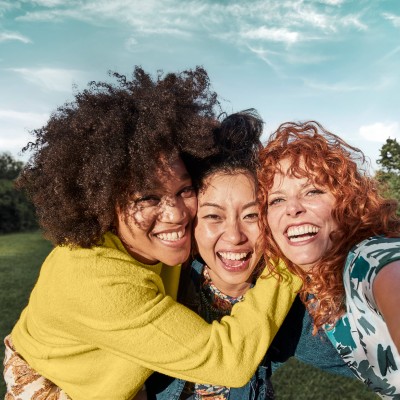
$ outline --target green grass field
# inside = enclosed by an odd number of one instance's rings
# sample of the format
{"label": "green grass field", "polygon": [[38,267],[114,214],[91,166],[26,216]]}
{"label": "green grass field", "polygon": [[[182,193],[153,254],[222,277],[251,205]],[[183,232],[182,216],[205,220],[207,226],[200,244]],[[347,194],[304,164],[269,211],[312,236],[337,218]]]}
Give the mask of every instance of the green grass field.
{"label": "green grass field", "polygon": [[[44,259],[51,249],[51,244],[42,238],[39,232],[0,235],[0,336],[2,338],[8,334],[17,320],[20,313],[27,303],[30,292],[37,278],[41,264]],[[377,400],[377,396],[366,389],[362,383],[354,380],[325,373],[292,359],[273,376],[273,380],[277,400]],[[0,389],[0,398],[4,398],[5,388],[3,380],[1,380]],[[1,352],[3,358],[4,348],[2,343]]]}

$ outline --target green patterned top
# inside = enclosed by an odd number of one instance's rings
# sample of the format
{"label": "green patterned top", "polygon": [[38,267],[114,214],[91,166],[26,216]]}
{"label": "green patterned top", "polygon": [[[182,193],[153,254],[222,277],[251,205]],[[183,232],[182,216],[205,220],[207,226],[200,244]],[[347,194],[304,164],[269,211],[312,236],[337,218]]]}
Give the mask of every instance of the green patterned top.
{"label": "green patterned top", "polygon": [[378,272],[386,265],[400,259],[400,238],[388,238],[380,236],[367,239],[352,248],[347,257],[343,275],[346,297],[347,312],[336,324],[334,328],[325,330],[328,336],[339,353],[347,364],[364,383],[383,398],[400,400],[400,355],[390,335],[385,322],[375,302],[372,290],[373,282]]}

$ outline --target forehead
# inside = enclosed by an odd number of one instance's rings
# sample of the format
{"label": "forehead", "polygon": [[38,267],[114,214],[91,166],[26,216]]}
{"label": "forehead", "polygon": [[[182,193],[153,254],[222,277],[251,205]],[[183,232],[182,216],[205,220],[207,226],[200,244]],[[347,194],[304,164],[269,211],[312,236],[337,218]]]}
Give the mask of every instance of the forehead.
{"label": "forehead", "polygon": [[304,178],[308,180],[314,180],[316,176],[311,167],[305,163],[305,159],[301,156],[295,159],[289,158],[285,158],[279,161],[276,165],[275,172],[275,176],[280,176],[280,177],[284,176],[291,178],[297,178],[299,179]]}
{"label": "forehead", "polygon": [[146,186],[145,190],[154,189],[159,189],[168,188],[178,184],[183,181],[190,180],[190,176],[183,162],[180,157],[175,157],[170,160],[164,157],[161,157],[157,168],[153,173],[149,172],[150,177]]}
{"label": "forehead", "polygon": [[308,169],[302,157],[298,159],[294,160],[290,158],[285,158],[279,161],[276,165],[275,172],[271,177],[273,180],[271,183],[273,187],[282,186],[283,182],[287,182],[295,180],[302,181],[302,182],[307,181],[313,182],[316,177],[314,173]]}
{"label": "forehead", "polygon": [[187,179],[189,175],[185,166],[181,158],[179,157],[175,157],[171,159],[168,159],[164,157],[160,157],[158,169],[157,167],[155,175],[160,181],[165,181],[165,178],[169,178],[172,176],[180,178]]}
{"label": "forehead", "polygon": [[249,174],[239,172],[232,174],[222,172],[218,172],[206,178],[199,193],[199,200],[211,197],[218,197],[222,200],[226,200],[231,196],[239,196],[243,197],[246,196],[254,198],[256,193],[256,190],[254,178]]}

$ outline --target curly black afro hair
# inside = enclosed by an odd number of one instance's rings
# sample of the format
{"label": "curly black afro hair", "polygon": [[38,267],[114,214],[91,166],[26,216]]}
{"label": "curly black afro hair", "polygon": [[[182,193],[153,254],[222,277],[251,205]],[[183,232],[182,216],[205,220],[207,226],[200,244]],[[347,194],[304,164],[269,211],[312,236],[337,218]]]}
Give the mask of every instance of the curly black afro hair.
{"label": "curly black afro hair", "polygon": [[45,126],[33,131],[36,141],[27,145],[23,150],[33,150],[33,155],[17,180],[17,187],[25,191],[36,207],[39,222],[46,236],[53,244],[88,247],[98,244],[103,234],[112,228],[117,204],[124,209],[132,192],[144,190],[154,178],[154,172],[159,164],[161,155],[172,158],[178,155],[189,165],[191,160],[201,159],[215,152],[213,134],[217,121],[215,109],[219,109],[217,95],[211,90],[207,72],[201,67],[179,73],[164,74],[160,71],[154,79],[140,67],[135,67],[131,81],[125,75],[109,72],[117,83],[91,82],[86,89],[76,94],[73,102],[64,104],[53,113]]}

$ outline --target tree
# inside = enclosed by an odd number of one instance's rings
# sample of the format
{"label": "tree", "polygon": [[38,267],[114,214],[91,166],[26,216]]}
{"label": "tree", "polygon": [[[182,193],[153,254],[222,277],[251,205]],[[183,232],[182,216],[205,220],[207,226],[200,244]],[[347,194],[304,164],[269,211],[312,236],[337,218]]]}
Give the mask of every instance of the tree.
{"label": "tree", "polygon": [[396,139],[390,139],[390,137],[382,147],[380,151],[380,159],[376,160],[378,164],[382,165],[382,169],[387,172],[392,172],[400,174],[400,145]]}
{"label": "tree", "polygon": [[400,145],[396,139],[392,139],[388,138],[380,150],[380,157],[376,162],[382,166],[382,169],[377,171],[375,177],[379,182],[382,194],[385,198],[394,198],[399,202],[398,213],[400,216]]}
{"label": "tree", "polygon": [[35,229],[38,227],[33,206],[26,198],[24,194],[14,188],[14,182],[13,182],[23,168],[23,162],[14,160],[12,156],[8,153],[2,153],[0,156],[0,233],[5,233]]}
{"label": "tree", "polygon": [[0,154],[0,179],[13,180],[18,176],[23,167],[23,162],[14,160],[10,153],[4,152]]}

